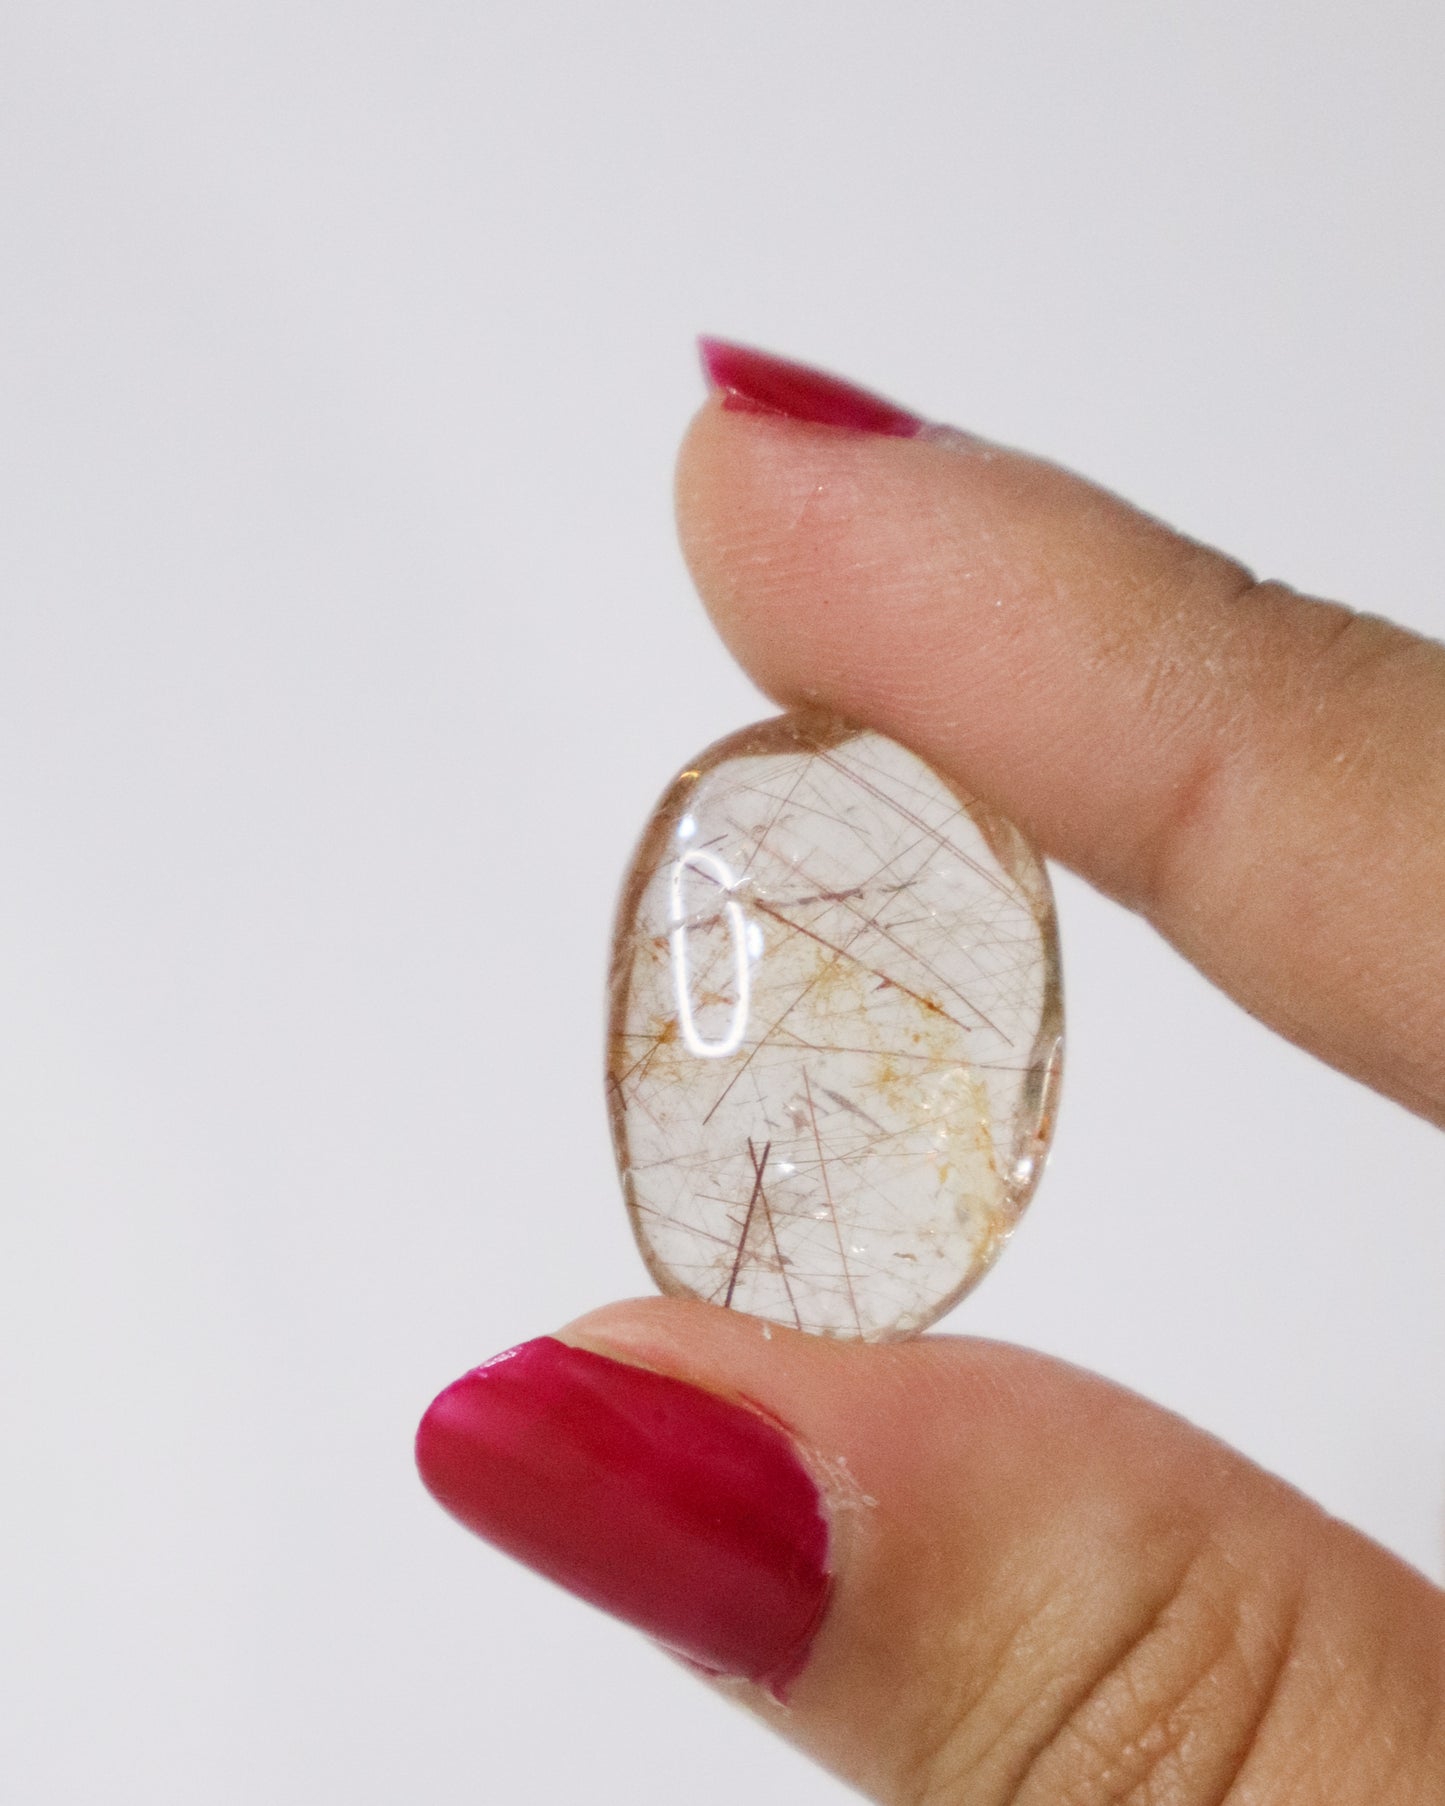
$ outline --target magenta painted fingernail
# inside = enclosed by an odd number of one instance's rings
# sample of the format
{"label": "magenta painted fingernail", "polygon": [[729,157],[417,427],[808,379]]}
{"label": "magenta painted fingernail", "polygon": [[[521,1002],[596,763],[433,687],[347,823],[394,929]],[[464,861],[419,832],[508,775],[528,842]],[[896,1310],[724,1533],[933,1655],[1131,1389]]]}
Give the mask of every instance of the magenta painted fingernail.
{"label": "magenta painted fingernail", "polygon": [[724,407],[783,416],[801,422],[896,437],[915,437],[927,425],[922,419],[886,399],[826,373],[760,351],[715,338],[703,337],[698,341],[704,372],[710,384],[723,393]]}
{"label": "magenta painted fingernail", "polygon": [[828,1529],[818,1488],[786,1434],[762,1415],[685,1382],[543,1337],[511,1350],[469,1373],[439,1395],[421,1420],[416,1457],[424,1483],[443,1506],[479,1535],[605,1611],[625,1620],[709,1671],[760,1682],[779,1696],[803,1666],[829,1596]]}

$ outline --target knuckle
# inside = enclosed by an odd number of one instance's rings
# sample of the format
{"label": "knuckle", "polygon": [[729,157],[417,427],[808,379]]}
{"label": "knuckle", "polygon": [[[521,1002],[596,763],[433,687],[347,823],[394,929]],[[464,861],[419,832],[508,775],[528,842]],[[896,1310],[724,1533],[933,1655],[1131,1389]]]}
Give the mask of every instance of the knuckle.
{"label": "knuckle", "polygon": [[917,1728],[909,1760],[888,1797],[899,1806],[1227,1806],[1271,1712],[1294,1645],[1298,1605],[1286,1592],[1264,1589],[1212,1545],[1198,1552],[1176,1583],[1090,1660],[1077,1661],[1067,1686],[1044,1677],[1037,1656],[1021,1657],[1019,1651],[1053,1635],[1048,1619],[1021,1632],[1004,1664],[1022,1671],[1025,1685],[994,1684],[961,1708],[958,1697]]}
{"label": "knuckle", "polygon": [[1291,796],[1304,832],[1320,809],[1343,830],[1352,819],[1373,829],[1384,799],[1396,819],[1407,795],[1433,812],[1445,794],[1445,648],[1386,619],[1300,594],[1280,582],[1250,580],[1231,593],[1185,675],[1176,646],[1163,648],[1144,701],[1163,755],[1156,806],[1138,828],[1134,903],[1166,917],[1198,889],[1200,872],[1213,869],[1221,837],[1230,842],[1240,816],[1254,811],[1262,787]]}
{"label": "knuckle", "polygon": [[1363,794],[1378,779],[1396,787],[1403,778],[1439,776],[1439,764],[1428,755],[1445,753],[1445,647],[1380,616],[1300,595],[1278,582],[1256,584],[1249,593],[1248,680],[1257,756],[1302,765],[1302,783],[1323,780],[1333,792],[1344,781]]}
{"label": "knuckle", "polygon": [[1299,1603],[1292,1595],[1260,1589],[1213,1546],[1202,1551],[1160,1613],[1144,1627],[1038,1753],[1009,1806],[1217,1806],[1229,1801],[1271,1714],[1295,1645]]}

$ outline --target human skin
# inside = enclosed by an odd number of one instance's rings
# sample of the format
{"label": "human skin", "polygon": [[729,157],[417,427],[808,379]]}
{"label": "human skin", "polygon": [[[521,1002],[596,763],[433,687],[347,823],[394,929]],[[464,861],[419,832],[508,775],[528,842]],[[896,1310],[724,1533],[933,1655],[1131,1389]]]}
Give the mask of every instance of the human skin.
{"label": "human skin", "polygon": [[[691,426],[679,464],[678,511],[684,550],[719,632],[754,679],[782,704],[817,703],[892,735],[1018,821],[1043,849],[1143,915],[1243,1006],[1296,1042],[1440,1125],[1445,1109],[1445,649],[1377,620],[1255,580],[1243,569],[1049,464],[938,430],[851,430],[730,404],[714,393]],[[1445,1800],[1445,1595],[1404,1564],[1196,1428],[1109,1383],[1029,1351],[953,1336],[876,1347],[819,1340],[699,1304],[657,1299],[610,1306],[561,1331],[561,1340],[750,1404],[787,1430],[833,1489],[832,1601],[785,1706],[751,1681],[715,1681],[870,1798],[895,1806],[1417,1806]]]}

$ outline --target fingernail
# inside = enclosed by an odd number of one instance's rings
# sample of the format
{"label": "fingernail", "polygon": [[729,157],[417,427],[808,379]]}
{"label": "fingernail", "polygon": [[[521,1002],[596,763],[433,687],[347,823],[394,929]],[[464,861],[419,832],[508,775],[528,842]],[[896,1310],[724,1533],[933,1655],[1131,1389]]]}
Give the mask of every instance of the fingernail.
{"label": "fingernail", "polygon": [[698,342],[705,376],[711,385],[722,392],[726,408],[779,415],[798,421],[896,437],[916,437],[927,425],[920,417],[875,394],[823,372],[717,338],[702,337]]}
{"label": "fingernail", "polygon": [[829,1596],[828,1529],[818,1488],[787,1436],[764,1416],[686,1383],[543,1337],[497,1356],[440,1393],[421,1421],[416,1448],[421,1478],[438,1501],[467,1527],[524,1563],[708,1670],[761,1683],[779,1697],[804,1664]]}

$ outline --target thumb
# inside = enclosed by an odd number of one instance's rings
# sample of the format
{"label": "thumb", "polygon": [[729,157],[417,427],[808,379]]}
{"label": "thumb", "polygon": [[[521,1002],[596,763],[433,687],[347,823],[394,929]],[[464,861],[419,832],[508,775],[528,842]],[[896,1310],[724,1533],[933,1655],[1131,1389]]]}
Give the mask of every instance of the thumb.
{"label": "thumb", "polygon": [[474,1530],[711,1671],[786,1737],[876,1800],[902,1806],[1101,1806],[1112,1803],[1380,1806],[1445,1797],[1445,1601],[1422,1577],[1208,1437],[1136,1397],[1039,1355],[970,1339],[932,1338],[886,1346],[825,1341],[699,1304],[660,1299],[611,1307],[467,1375],[431,1406],[417,1441],[423,1479]]}

